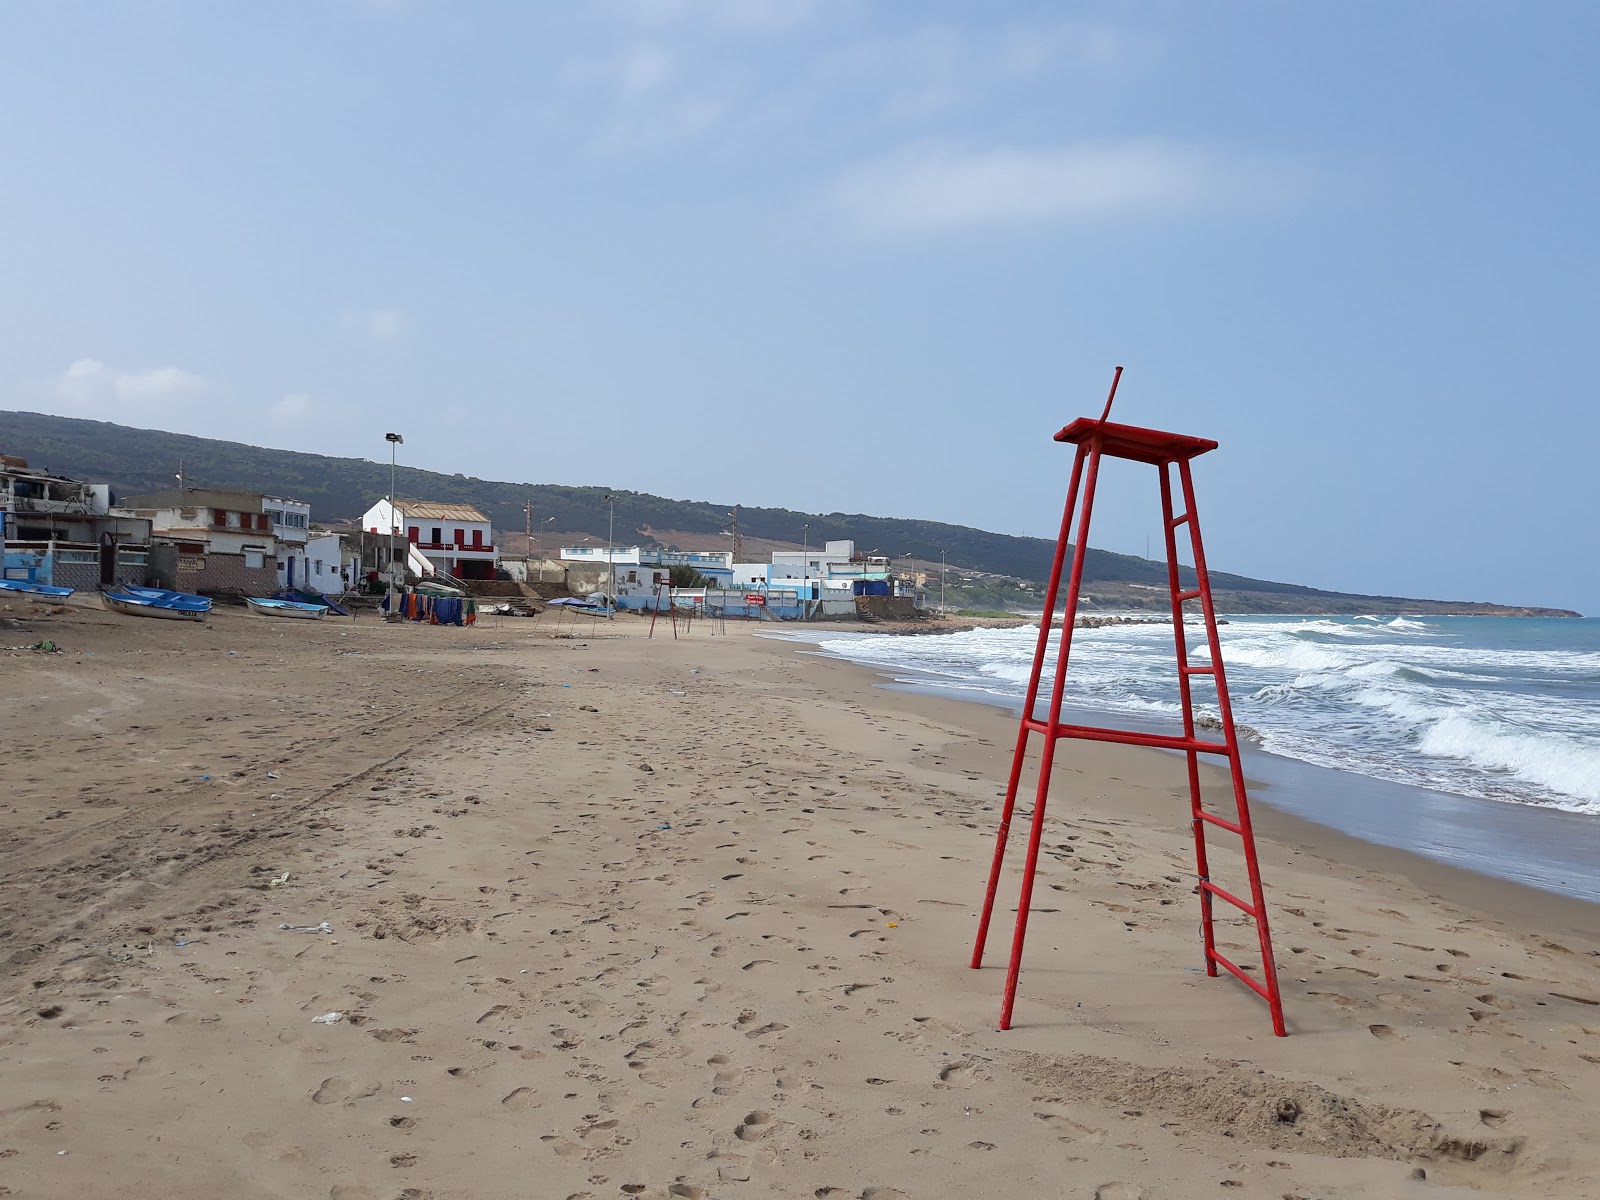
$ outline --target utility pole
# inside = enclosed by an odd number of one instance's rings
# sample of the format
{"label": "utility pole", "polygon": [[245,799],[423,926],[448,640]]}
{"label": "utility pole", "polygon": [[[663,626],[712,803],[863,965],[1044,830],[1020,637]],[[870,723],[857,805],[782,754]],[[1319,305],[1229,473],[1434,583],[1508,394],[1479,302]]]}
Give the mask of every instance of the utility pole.
{"label": "utility pole", "polygon": [[941,561],[940,614],[942,620],[946,615],[945,592],[947,565],[946,557],[947,551],[943,549],[941,551]]}

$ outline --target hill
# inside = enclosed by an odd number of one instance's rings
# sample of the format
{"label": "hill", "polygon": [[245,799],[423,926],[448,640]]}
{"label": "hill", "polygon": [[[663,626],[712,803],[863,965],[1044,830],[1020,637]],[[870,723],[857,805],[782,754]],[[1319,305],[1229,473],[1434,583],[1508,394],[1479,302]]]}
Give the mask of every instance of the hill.
{"label": "hill", "polygon": [[[271,449],[90,420],[0,410],[0,452],[24,456],[31,464],[65,475],[109,484],[122,495],[170,489],[180,460],[191,485],[236,486],[305,500],[320,521],[357,518],[390,488],[390,464]],[[733,502],[686,501],[615,489],[491,481],[400,465],[396,475],[399,495],[474,503],[506,532],[524,529],[524,507],[531,499],[535,520],[567,534],[606,538],[608,493],[616,496],[616,536],[620,544],[657,544],[656,530],[672,531],[672,538],[718,539]],[[936,522],[840,513],[817,515],[783,509],[740,506],[740,531],[748,538],[800,546],[807,522],[812,546],[830,539],[854,539],[859,549],[936,565],[942,552],[966,573],[1023,581],[1015,596],[1022,604],[1036,591],[1025,584],[1047,577],[1054,543]],[[1238,612],[1464,612],[1576,616],[1562,611],[1338,593],[1212,571],[1219,609]],[[1146,559],[1091,549],[1085,565],[1085,601],[1098,607],[1157,608],[1165,605],[1166,566]]]}

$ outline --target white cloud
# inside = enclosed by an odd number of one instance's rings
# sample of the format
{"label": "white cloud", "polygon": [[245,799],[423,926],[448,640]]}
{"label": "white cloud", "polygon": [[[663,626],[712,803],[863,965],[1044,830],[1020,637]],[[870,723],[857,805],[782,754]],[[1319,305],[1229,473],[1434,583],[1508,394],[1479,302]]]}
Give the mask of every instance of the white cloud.
{"label": "white cloud", "polygon": [[636,98],[658,89],[673,76],[675,61],[673,55],[659,46],[641,44],[628,47],[606,58],[578,61],[568,66],[564,73],[566,82],[579,85],[597,83],[614,90],[624,99]]}
{"label": "white cloud", "polygon": [[788,29],[809,19],[816,7],[815,0],[597,0],[596,6],[617,21],[631,25],[655,27],[687,23],[696,23],[727,30],[745,30],[759,32]]}
{"label": "white cloud", "polygon": [[380,308],[368,310],[348,310],[340,315],[339,324],[346,333],[373,343],[383,343],[396,340],[410,327],[411,322],[404,314],[395,309]]}
{"label": "white cloud", "polygon": [[269,415],[276,423],[296,423],[311,415],[313,408],[313,397],[306,393],[289,393],[269,408]]}
{"label": "white cloud", "polygon": [[1307,175],[1301,167],[1235,157],[1159,140],[1084,142],[1055,147],[974,149],[943,143],[922,143],[855,167],[839,178],[827,196],[829,204],[863,232],[915,233],[1024,221],[1087,220],[1161,216],[1207,211],[1256,211],[1281,205],[1306,191]]}
{"label": "white cloud", "polygon": [[60,414],[107,419],[168,415],[181,409],[191,399],[212,389],[207,381],[197,374],[172,366],[121,371],[93,358],[82,358],[74,362],[43,388],[44,399]]}

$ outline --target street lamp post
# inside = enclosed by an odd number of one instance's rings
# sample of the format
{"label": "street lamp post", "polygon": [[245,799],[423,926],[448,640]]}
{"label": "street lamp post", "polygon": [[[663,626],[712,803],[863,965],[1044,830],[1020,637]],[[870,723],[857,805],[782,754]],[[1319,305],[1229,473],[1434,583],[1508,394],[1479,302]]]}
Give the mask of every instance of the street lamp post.
{"label": "street lamp post", "polygon": [[613,611],[616,607],[616,576],[614,558],[614,494],[608,494],[605,498],[609,506],[608,515],[608,537],[607,554],[610,580],[609,595]]}
{"label": "street lamp post", "polygon": [[804,547],[802,569],[803,574],[802,609],[803,620],[809,616],[810,591],[809,584],[809,522],[803,524]]}
{"label": "street lamp post", "polygon": [[391,446],[391,487],[389,493],[389,548],[390,552],[389,569],[389,592],[392,597],[395,590],[395,573],[396,549],[395,544],[396,522],[395,494],[396,488],[396,458],[398,445],[403,444],[403,436],[397,433],[391,432],[385,434],[385,439]]}

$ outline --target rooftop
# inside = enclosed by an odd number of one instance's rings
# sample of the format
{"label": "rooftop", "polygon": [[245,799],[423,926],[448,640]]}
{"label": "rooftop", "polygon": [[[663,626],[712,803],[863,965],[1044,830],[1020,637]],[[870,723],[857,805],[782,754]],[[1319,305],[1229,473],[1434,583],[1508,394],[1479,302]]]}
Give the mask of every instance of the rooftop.
{"label": "rooftop", "polygon": [[469,504],[429,502],[400,499],[395,502],[396,506],[404,516],[417,518],[467,521],[489,523],[489,518],[474,506]]}

